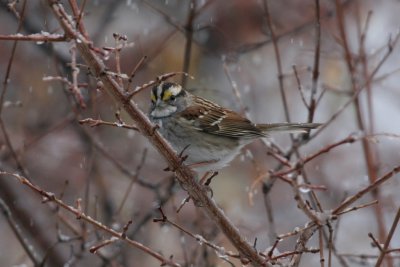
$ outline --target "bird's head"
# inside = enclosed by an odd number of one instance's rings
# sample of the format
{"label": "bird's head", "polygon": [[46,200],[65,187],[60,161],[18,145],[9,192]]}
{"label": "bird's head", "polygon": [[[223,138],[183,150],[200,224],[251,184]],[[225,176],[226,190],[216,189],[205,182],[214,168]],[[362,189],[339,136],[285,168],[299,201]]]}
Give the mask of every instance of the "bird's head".
{"label": "bird's head", "polygon": [[184,108],[185,104],[184,97],[186,93],[182,86],[176,83],[166,82],[161,82],[161,83],[153,87],[151,91],[151,107],[150,116],[154,118],[163,118],[168,117],[175,113],[180,111]]}

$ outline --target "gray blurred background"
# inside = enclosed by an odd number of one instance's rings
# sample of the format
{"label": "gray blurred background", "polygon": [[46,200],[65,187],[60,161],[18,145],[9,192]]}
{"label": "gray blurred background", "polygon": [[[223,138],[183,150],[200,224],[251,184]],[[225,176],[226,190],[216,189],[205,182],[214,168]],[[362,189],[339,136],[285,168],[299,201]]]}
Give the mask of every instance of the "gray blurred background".
{"label": "gray blurred background", "polygon": [[[61,83],[42,81],[45,76],[71,76],[70,61],[70,45],[66,43],[49,43],[18,42],[5,96],[2,118],[19,159],[32,181],[59,196],[63,192],[63,200],[73,206],[77,198],[82,198],[88,213],[111,227],[119,229],[129,220],[133,220],[130,233],[132,237],[166,256],[173,254],[176,261],[185,262],[190,266],[232,266],[217,257],[216,253],[170,226],[152,222],[152,218],[159,217],[156,207],[164,200],[163,208],[169,219],[227,249],[234,249],[216,227],[191,201],[177,214],[175,210],[187,195],[163,169],[167,166],[164,160],[139,133],[122,128],[102,126],[92,128],[77,123],[77,118],[98,118],[114,122],[118,105],[98,87],[83,66],[80,70],[79,81],[88,85],[81,90],[87,104],[86,110],[77,107],[71,94]],[[193,36],[188,72],[195,79],[188,79],[186,86],[195,93],[239,112],[245,109],[248,117],[256,122],[286,122],[280,91],[276,59],[262,1],[250,0],[216,1],[197,0],[194,5]],[[143,56],[148,56],[134,78],[131,89],[156,78],[160,74],[183,70],[187,37],[185,30],[191,8],[190,1],[175,0],[155,1],[95,1],[86,2],[83,22],[96,47],[102,48],[116,45],[112,33],[126,34],[128,46],[121,51],[121,70],[128,75]],[[89,226],[87,239],[78,238],[59,243],[60,236],[80,236],[67,227],[56,213],[54,206],[42,204],[40,198],[9,177],[1,177],[0,197],[4,199],[20,223],[26,237],[44,258],[46,252],[50,255],[46,266],[62,266],[67,262],[74,266],[160,266],[153,258],[122,243],[103,248],[101,256],[88,253],[88,248],[106,237]],[[257,175],[277,166],[277,162],[267,154],[261,140],[245,148],[242,154],[228,167],[222,170],[212,183],[215,200],[251,243],[257,238],[257,249],[264,252],[273,242],[260,183],[254,183]],[[315,1],[269,1],[271,16],[280,51],[284,82],[291,122],[307,122],[308,112],[301,99],[292,66],[296,66],[306,100],[310,97],[315,49]],[[364,45],[369,73],[374,69],[386,53],[389,37],[394,38],[399,30],[400,1],[342,0],[348,42],[357,67],[356,78],[361,84],[365,82],[360,61],[360,27],[364,29],[367,16],[371,12]],[[314,121],[324,123],[352,96],[351,80],[343,55],[334,1],[321,1],[321,46],[318,94],[325,90],[316,110]],[[334,209],[344,199],[370,184],[361,142],[341,146],[307,164],[306,169],[311,184],[327,186],[327,191],[315,191],[325,209]],[[399,47],[395,47],[371,82],[372,102],[368,102],[366,92],[360,93],[360,100],[365,123],[375,133],[400,133]],[[370,232],[378,236],[376,210],[371,207],[343,215],[335,233],[335,245],[339,254],[378,255],[378,249],[371,246]],[[269,194],[277,233],[282,234],[304,225],[309,219],[296,207],[292,187],[278,180]],[[350,105],[319,135],[299,150],[305,157],[354,133],[361,136],[357,123],[354,106]],[[61,32],[46,1],[28,1],[21,33]],[[0,266],[33,266],[11,229],[4,216],[0,216]],[[380,136],[369,140],[375,151],[378,177],[400,163],[400,139]],[[400,203],[398,175],[380,188],[380,206],[385,224],[388,230]],[[18,21],[2,0],[0,12],[0,35],[17,33]],[[140,182],[134,181],[121,211],[119,207],[132,179],[104,155],[99,147],[133,174],[146,153],[139,176]],[[18,170],[2,135],[0,141],[1,169],[13,172]],[[0,76],[3,83],[11,52],[13,41],[0,41]],[[291,145],[289,134],[272,135],[271,140],[286,150]],[[149,91],[145,90],[134,98],[140,108],[147,112],[149,105]],[[319,266],[319,254],[305,254],[299,266]],[[373,265],[377,259],[345,258],[349,266]],[[278,245],[279,252],[292,251],[297,238],[288,238]],[[395,233],[390,247],[400,247],[400,234]],[[115,58],[110,55],[106,65],[115,71]],[[80,230],[83,226],[71,216],[62,212]],[[122,111],[121,118],[128,124],[133,122]],[[318,239],[314,237],[308,247],[318,247]],[[240,100],[235,96],[232,83],[240,92]],[[365,203],[373,199],[369,195],[357,203]],[[335,256],[332,266],[341,266]],[[159,185],[156,191],[146,184]],[[171,79],[181,83],[181,75]],[[241,266],[240,262],[233,260],[234,266]]]}

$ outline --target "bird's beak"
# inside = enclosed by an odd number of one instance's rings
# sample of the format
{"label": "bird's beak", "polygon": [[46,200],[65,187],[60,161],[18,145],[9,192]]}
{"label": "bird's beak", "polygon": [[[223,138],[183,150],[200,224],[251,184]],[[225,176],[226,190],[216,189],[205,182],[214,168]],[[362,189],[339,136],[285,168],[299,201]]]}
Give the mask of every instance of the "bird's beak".
{"label": "bird's beak", "polygon": [[176,112],[177,108],[178,107],[168,105],[168,104],[161,100],[157,100],[154,107],[153,111],[151,112],[151,116],[153,116],[155,118],[160,118],[169,116],[175,112]]}
{"label": "bird's beak", "polygon": [[162,101],[159,99],[158,98],[155,104],[155,107],[159,107],[162,106]]}

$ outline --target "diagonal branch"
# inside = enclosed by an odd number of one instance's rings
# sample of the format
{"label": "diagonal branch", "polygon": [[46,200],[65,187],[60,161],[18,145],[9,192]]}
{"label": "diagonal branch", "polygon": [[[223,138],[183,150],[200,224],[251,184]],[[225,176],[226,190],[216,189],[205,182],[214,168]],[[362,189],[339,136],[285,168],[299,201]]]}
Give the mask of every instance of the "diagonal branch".
{"label": "diagonal branch", "polygon": [[161,136],[154,125],[153,126],[147,117],[135,104],[130,101],[125,92],[111,76],[107,74],[105,65],[91,49],[92,43],[81,34],[75,30],[73,22],[58,0],[48,0],[48,3],[63,29],[68,37],[77,40],[77,47],[83,59],[90,68],[94,76],[103,84],[103,88],[118,102],[122,105],[125,110],[135,122],[138,129],[152,144],[165,159],[168,163],[171,170],[175,172],[176,177],[192,198],[203,207],[203,211],[216,223],[226,236],[238,250],[242,257],[256,266],[265,266],[264,259],[259,256],[257,252],[240,234],[238,230],[230,221],[212,199],[207,195],[207,191],[197,183],[193,176],[192,171],[186,166],[182,165],[182,161],[176,154],[171,147]]}

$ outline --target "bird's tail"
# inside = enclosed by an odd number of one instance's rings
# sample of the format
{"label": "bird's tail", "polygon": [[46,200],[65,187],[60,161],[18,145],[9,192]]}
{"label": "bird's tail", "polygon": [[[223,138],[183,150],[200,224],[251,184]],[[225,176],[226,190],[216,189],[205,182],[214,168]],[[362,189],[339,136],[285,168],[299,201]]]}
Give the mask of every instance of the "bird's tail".
{"label": "bird's tail", "polygon": [[323,124],[317,123],[273,123],[269,124],[257,124],[257,128],[261,129],[264,133],[275,132],[307,132],[312,129],[318,128],[318,127]]}

